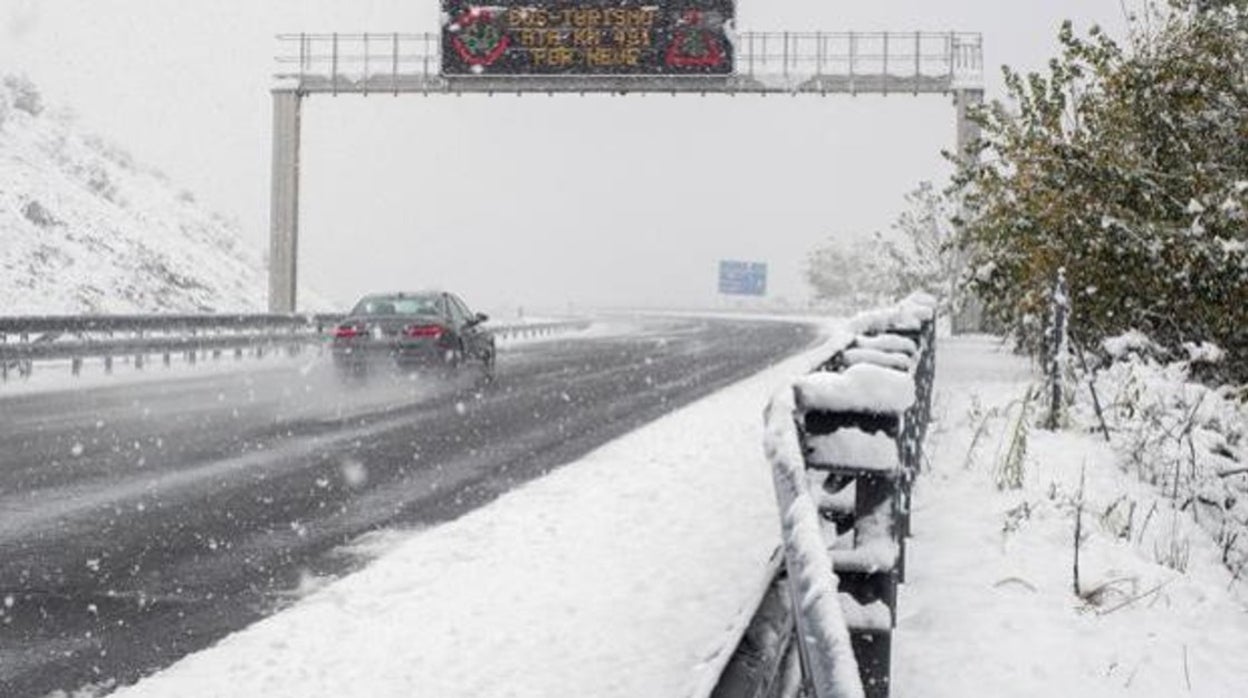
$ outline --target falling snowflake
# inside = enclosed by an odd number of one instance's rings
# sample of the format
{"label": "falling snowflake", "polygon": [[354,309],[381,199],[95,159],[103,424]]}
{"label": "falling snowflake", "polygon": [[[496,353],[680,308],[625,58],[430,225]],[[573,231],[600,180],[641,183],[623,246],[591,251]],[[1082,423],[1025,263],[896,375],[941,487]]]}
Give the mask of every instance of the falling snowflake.
{"label": "falling snowflake", "polygon": [[340,468],[342,476],[346,484],[352,488],[358,488],[366,484],[368,477],[368,473],[366,468],[361,462],[348,460],[350,461],[344,461]]}

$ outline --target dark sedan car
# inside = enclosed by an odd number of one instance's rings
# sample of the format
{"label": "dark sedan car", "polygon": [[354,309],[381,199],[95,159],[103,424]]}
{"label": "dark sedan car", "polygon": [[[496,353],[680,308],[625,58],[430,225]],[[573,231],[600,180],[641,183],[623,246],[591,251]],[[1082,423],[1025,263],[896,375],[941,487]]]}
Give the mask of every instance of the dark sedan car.
{"label": "dark sedan car", "polygon": [[388,365],[404,368],[436,368],[454,371],[467,361],[479,361],[487,377],[493,377],[495,357],[495,338],[484,324],[488,318],[484,313],[472,313],[463,301],[453,294],[440,291],[368,295],[360,300],[348,316],[335,330],[332,342],[332,351],[335,364],[345,375],[362,376],[371,368]]}

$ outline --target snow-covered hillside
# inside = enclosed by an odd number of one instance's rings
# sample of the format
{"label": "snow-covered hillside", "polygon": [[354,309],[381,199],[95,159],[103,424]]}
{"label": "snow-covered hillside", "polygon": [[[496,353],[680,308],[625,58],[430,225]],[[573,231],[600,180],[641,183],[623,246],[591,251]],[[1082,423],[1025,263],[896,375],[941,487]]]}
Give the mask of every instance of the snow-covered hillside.
{"label": "snow-covered hillside", "polygon": [[93,136],[81,133],[72,121],[43,109],[36,89],[22,78],[0,76],[0,314],[234,311],[259,311],[266,299],[266,279],[259,251],[245,245],[236,225],[196,203],[194,198],[160,173],[134,162],[129,155]]}

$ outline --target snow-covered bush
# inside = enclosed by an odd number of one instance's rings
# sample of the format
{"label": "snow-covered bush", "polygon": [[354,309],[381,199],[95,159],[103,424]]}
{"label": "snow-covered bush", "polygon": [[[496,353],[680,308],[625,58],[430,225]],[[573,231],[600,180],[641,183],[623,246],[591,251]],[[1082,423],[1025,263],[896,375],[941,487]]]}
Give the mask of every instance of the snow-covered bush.
{"label": "snow-covered bush", "polygon": [[973,290],[986,302],[986,311],[1022,336],[1033,349],[1057,268],[1066,268],[1074,311],[1070,328],[1074,341],[1094,347],[1101,338],[1136,327],[1174,354],[1187,342],[1215,341],[1228,354],[1217,377],[1248,382],[1248,218],[1248,12],[1243,2],[1214,4],[1189,0],[1176,0],[1135,26],[1131,41],[1122,46],[1094,27],[1085,38],[1077,37],[1069,23],[1061,31],[1062,54],[1051,61],[1047,74],[1006,74],[1011,105],[994,104],[974,115],[983,128],[980,157],[961,171],[956,179],[966,207],[958,223],[960,244],[970,257]]}
{"label": "snow-covered bush", "polygon": [[26,76],[6,75],[2,80],[4,88],[8,92],[13,108],[23,111],[33,116],[37,116],[42,113],[44,108],[41,94],[36,86]]}
{"label": "snow-covered bush", "polygon": [[[1121,454],[1121,467],[1131,470],[1170,499],[1175,515],[1190,516],[1213,537],[1222,552],[1222,561],[1236,576],[1248,572],[1248,407],[1229,390],[1211,388],[1191,378],[1205,356],[1198,352],[1194,359],[1164,364],[1138,354],[1129,354],[1098,372],[1094,383],[1085,382],[1077,409],[1079,423],[1091,430],[1101,428],[1092,406],[1090,391],[1094,385],[1103,407],[1104,419],[1116,451]],[[1177,535],[1161,536],[1154,552],[1157,561],[1180,570],[1186,564],[1189,545]],[[1151,512],[1143,525],[1153,518]]]}

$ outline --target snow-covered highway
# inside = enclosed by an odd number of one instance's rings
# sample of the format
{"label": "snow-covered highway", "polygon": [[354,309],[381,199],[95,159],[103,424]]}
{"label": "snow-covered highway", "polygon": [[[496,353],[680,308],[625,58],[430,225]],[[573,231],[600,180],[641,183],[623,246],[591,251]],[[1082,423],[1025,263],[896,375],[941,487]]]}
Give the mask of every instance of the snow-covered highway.
{"label": "snow-covered highway", "polygon": [[400,379],[359,389],[343,389],[320,364],[72,391],[0,396],[0,595],[6,606],[0,642],[0,695],[27,696],[90,685],[125,685],[268,615],[306,589],[307,580],[358,568],[361,558],[342,553],[342,545],[378,528],[416,528],[450,520],[681,405],[729,384],[811,344],[816,331],[800,324],[671,318],[632,321],[624,330],[567,340],[516,344],[501,355],[499,381],[486,386],[469,373],[449,382]]}

